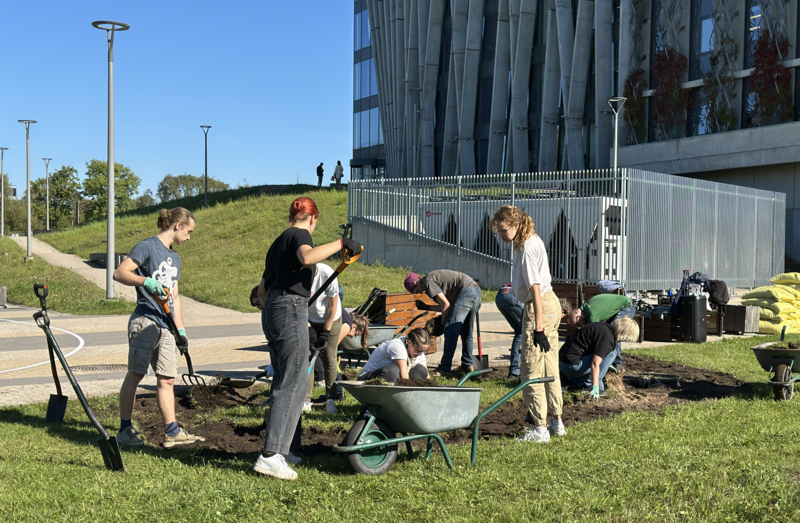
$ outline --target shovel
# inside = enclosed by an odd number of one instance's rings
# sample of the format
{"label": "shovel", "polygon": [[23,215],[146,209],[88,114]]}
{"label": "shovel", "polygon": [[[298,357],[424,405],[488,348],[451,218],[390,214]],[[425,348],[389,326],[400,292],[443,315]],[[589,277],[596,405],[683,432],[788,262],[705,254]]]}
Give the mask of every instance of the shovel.
{"label": "shovel", "polygon": [[51,366],[52,375],[56,386],[57,394],[55,395],[51,394],[48,404],[45,420],[50,423],[63,423],[64,416],[67,406],[67,401],[68,397],[62,394],[62,392],[55,364],[55,357],[48,338],[48,349]]}
{"label": "shovel", "polygon": [[[53,354],[57,357],[63,368],[86,414],[95,428],[101,436],[98,443],[106,468],[117,471],[125,471],[118,443],[115,437],[110,435],[94,415],[78,383],[64,357],[50,328],[50,322],[46,306],[46,298],[48,294],[47,286],[42,284],[34,284],[34,293],[39,298],[42,310],[33,315],[37,325],[45,332],[51,357],[51,365],[55,379],[58,393],[54,409],[62,408],[61,401],[65,410],[67,397],[61,394],[60,385],[55,370],[55,365]],[[56,418],[60,417],[63,422],[63,411],[54,410],[51,414]],[[48,406],[48,415],[50,415],[53,402],[51,395],[51,402]]]}
{"label": "shovel", "polygon": [[170,298],[170,289],[163,287],[167,295],[163,298],[153,294],[151,296],[161,307],[167,319],[168,327],[176,342],[177,347],[182,355],[185,357],[188,369],[188,374],[182,374],[182,380],[188,386],[199,386],[210,391],[203,377],[194,373],[192,361],[188,349],[188,344],[182,342],[181,336],[172,316],[168,302]]}
{"label": "shovel", "polygon": [[[309,308],[316,300],[328,287],[338,275],[342,273],[346,267],[354,262],[360,257],[361,253],[353,256],[348,256],[345,250],[341,250],[342,263],[337,267],[335,271],[322,285],[309,300],[308,304]],[[247,388],[253,385],[256,380],[267,376],[266,369],[249,380],[237,380],[226,377],[220,377],[218,384],[221,386],[236,388]],[[317,356],[320,352],[317,349],[312,358],[309,368],[309,374],[313,371],[313,367]],[[375,288],[370,296],[379,289]]]}
{"label": "shovel", "polygon": [[476,327],[477,331],[478,353],[478,357],[473,360],[473,367],[475,371],[491,370],[493,368],[490,367],[488,355],[484,355],[482,349],[482,344],[481,339],[480,328],[479,311],[476,311]]}

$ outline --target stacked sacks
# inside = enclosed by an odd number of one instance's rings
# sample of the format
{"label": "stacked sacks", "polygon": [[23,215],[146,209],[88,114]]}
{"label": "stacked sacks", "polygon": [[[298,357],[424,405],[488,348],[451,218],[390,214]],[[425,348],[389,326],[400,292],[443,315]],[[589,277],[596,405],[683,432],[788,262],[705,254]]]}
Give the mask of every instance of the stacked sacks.
{"label": "stacked sacks", "polygon": [[787,326],[787,332],[800,332],[800,273],[788,273],[776,276],[771,279],[773,285],[758,288],[744,295],[742,301],[742,305],[753,305],[761,307],[759,327],[759,334],[775,334],[780,333],[783,327]]}

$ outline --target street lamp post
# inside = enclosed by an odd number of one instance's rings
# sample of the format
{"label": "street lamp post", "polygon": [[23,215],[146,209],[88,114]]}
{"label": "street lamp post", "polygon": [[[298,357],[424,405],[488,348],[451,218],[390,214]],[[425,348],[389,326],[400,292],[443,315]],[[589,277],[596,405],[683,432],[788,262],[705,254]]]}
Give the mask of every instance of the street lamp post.
{"label": "street lamp post", "polygon": [[[618,143],[619,113],[626,101],[626,97],[610,97],[607,101],[614,114],[614,133],[613,162],[615,191],[616,193],[616,184],[619,179],[621,193],[620,195],[623,202],[626,202],[627,194],[627,184],[618,176]],[[618,272],[617,279],[625,288],[626,282],[627,243],[625,246],[618,245],[617,252],[622,254],[618,259]],[[626,222],[627,219],[626,214],[627,205],[623,203],[620,210],[620,237],[624,239],[627,235]]]}
{"label": "street lamp post", "polygon": [[4,237],[4,199],[5,201],[4,190],[5,182],[3,166],[4,157],[4,152],[7,148],[0,147],[0,238]]}
{"label": "street lamp post", "polygon": [[[616,176],[618,167],[617,163],[618,143],[618,123],[619,112],[622,108],[626,100],[626,97],[612,97],[607,100],[607,102],[614,114],[615,127],[614,134],[613,159],[613,165],[614,173]],[[614,105],[618,103],[618,106]]]}
{"label": "street lamp post", "polygon": [[207,125],[202,125],[200,126],[203,130],[205,138],[205,208],[208,208],[208,186],[207,165],[207,136],[208,130],[212,127]]}
{"label": "street lamp post", "polygon": [[49,162],[53,159],[49,158],[43,158],[46,164],[46,230],[49,231],[50,227],[49,204]]}
{"label": "street lamp post", "polygon": [[115,268],[114,216],[115,201],[114,148],[114,124],[113,101],[113,54],[114,32],[119,31],[125,31],[131,27],[127,24],[110,21],[96,21],[91,24],[96,28],[106,31],[108,47],[108,147],[107,157],[108,181],[107,251],[106,299],[114,299],[114,288],[113,275]]}
{"label": "street lamp post", "polygon": [[26,233],[27,243],[27,253],[25,261],[29,261],[32,259],[31,244],[32,229],[31,226],[31,204],[30,181],[29,134],[30,124],[38,123],[33,120],[18,120],[19,123],[24,123],[26,130],[26,163],[27,183],[26,187],[27,213],[27,229]]}

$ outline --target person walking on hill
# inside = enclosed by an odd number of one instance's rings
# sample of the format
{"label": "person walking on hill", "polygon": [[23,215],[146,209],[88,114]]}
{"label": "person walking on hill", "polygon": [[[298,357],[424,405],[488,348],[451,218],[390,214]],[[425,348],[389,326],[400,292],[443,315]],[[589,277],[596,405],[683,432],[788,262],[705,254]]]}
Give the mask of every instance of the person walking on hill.
{"label": "person walking on hill", "polygon": [[335,187],[338,191],[342,188],[341,181],[343,177],[344,173],[343,166],[341,165],[341,161],[337,161],[337,164],[334,171]]}
{"label": "person walking on hill", "polygon": [[117,438],[120,443],[131,446],[141,446],[145,444],[132,426],[131,419],[138,384],[152,367],[157,379],[156,393],[158,405],[165,427],[162,445],[167,448],[206,440],[188,433],[175,422],[174,379],[177,375],[179,357],[176,341],[169,329],[167,319],[160,305],[155,302],[152,295],[166,297],[169,290],[169,305],[182,342],[188,347],[182,316],[182,308],[178,288],[181,266],[180,256],[171,248],[172,244],[180,245],[188,241],[195,227],[195,221],[191,212],[180,207],[171,210],[161,209],[158,215],[159,234],[139,242],[116,270],[112,278],[120,284],[136,287],[137,305],[129,320],[128,329],[129,348],[128,359],[128,371],[120,391],[120,409],[121,427]]}
{"label": "person walking on hill", "polygon": [[317,166],[316,170],[318,178],[318,187],[321,188],[324,174],[323,162],[322,162]]}
{"label": "person walking on hill", "polygon": [[561,437],[566,434],[561,418],[563,403],[559,369],[558,326],[562,318],[562,307],[552,288],[547,254],[543,241],[536,233],[530,215],[513,206],[505,205],[496,212],[490,225],[505,243],[513,242],[515,253],[512,268],[512,291],[517,299],[524,304],[522,328],[521,367],[520,379],[524,380],[549,376],[556,378],[553,382],[528,386],[523,391],[524,400],[530,416],[534,422],[534,429],[529,428],[520,441],[547,443],[551,439],[546,425],[548,415],[552,416],[550,432]]}
{"label": "person walking on hill", "polygon": [[341,239],[315,248],[311,237],[320,214],[314,200],[305,196],[293,201],[289,210],[289,227],[273,241],[266,255],[265,266],[258,292],[259,300],[262,305],[262,328],[267,339],[274,374],[267,418],[264,446],[253,467],[256,472],[285,480],[296,480],[298,476],[286,463],[285,455],[295,464],[301,462],[289,450],[304,403],[308,377],[309,318],[308,301],[311,291],[315,265],[342,250],[352,254],[359,254],[364,248],[352,239]]}

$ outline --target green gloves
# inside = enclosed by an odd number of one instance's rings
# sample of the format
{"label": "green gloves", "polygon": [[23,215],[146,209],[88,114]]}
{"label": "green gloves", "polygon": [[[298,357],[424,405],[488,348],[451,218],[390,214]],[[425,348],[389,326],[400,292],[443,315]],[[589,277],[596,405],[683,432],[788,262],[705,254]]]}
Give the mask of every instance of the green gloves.
{"label": "green gloves", "polygon": [[181,328],[177,330],[181,336],[186,337],[186,330],[183,328]]}
{"label": "green gloves", "polygon": [[589,394],[590,397],[594,399],[600,399],[600,395],[599,386],[593,386],[590,393]]}
{"label": "green gloves", "polygon": [[147,277],[143,283],[143,287],[152,295],[156,295],[162,298],[166,296],[166,292],[162,284],[150,277]]}
{"label": "green gloves", "polygon": [[179,328],[178,331],[179,336],[176,342],[177,345],[182,354],[188,349],[188,339],[186,335],[186,330],[183,328]]}

